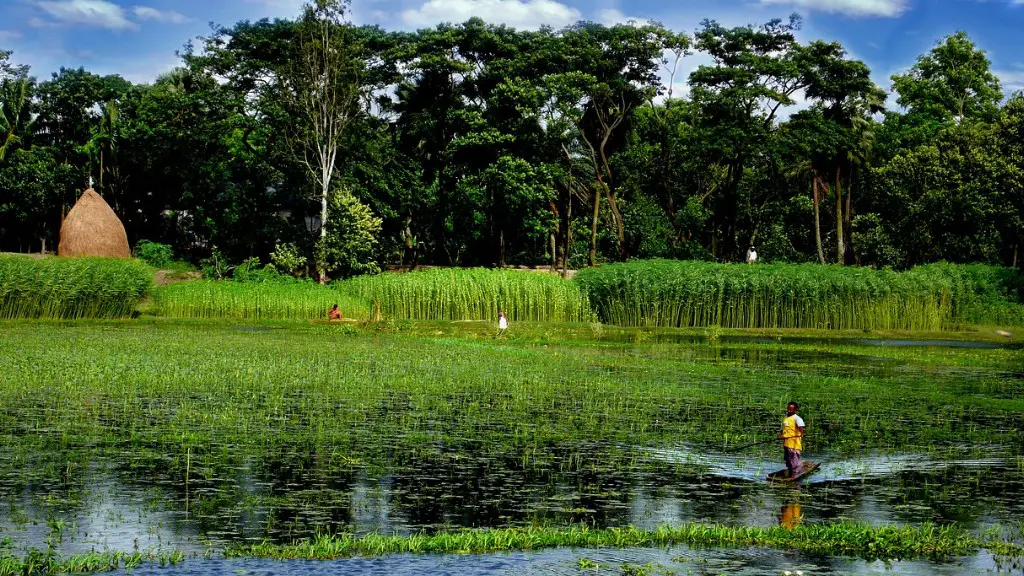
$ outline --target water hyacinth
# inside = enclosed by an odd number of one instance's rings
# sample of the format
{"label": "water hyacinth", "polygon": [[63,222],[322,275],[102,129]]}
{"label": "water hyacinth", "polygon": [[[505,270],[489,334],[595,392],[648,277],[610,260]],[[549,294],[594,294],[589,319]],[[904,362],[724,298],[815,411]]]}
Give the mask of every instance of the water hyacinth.
{"label": "water hyacinth", "polygon": [[0,259],[0,318],[8,319],[21,318],[65,319],[88,318],[121,318],[131,316],[139,302],[153,287],[153,270],[148,265],[133,259],[93,258],[35,258],[19,255],[2,255]]}

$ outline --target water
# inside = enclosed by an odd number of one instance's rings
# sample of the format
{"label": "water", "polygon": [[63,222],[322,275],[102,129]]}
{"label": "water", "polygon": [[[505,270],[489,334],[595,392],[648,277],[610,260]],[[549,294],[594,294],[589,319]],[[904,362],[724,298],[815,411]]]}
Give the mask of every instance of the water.
{"label": "water", "polygon": [[[1000,564],[987,554],[941,562],[925,561],[896,561],[888,562],[833,558],[755,548],[700,550],[683,547],[671,547],[666,549],[564,549],[465,556],[459,555],[404,555],[367,559],[360,558],[326,561],[272,561],[253,559],[231,559],[189,560],[175,567],[163,568],[149,566],[133,569],[131,573],[140,576],[159,576],[184,573],[196,576],[346,575],[359,576],[417,576],[425,574],[436,576],[485,576],[531,574],[554,576],[577,576],[581,574],[646,574],[650,575],[687,574],[742,576],[825,575],[837,576],[881,574],[897,576],[959,576],[965,574],[1021,574],[1020,564]],[[581,568],[581,559],[587,561],[586,568]]]}
{"label": "water", "polygon": [[[400,424],[368,445],[328,452],[287,442],[256,451],[240,448],[238,439],[218,438],[200,454],[167,451],[167,443],[142,439],[79,447],[73,438],[38,450],[31,437],[3,436],[6,450],[0,451],[0,536],[10,537],[19,548],[51,546],[63,554],[100,550],[183,550],[197,556],[238,541],[284,541],[311,536],[320,529],[407,534],[456,527],[500,527],[545,521],[561,525],[582,522],[601,527],[634,525],[646,528],[695,521],[771,527],[785,521],[815,522],[853,520],[875,524],[954,523],[974,531],[1024,520],[1024,476],[1019,447],[1000,445],[911,446],[891,454],[869,451],[817,452],[812,445],[805,458],[823,463],[818,471],[797,486],[769,485],[763,477],[782,466],[775,446],[733,453],[680,443],[579,442],[540,446],[532,461],[493,446],[507,431],[489,429],[485,418],[477,435],[426,442],[404,438]],[[566,550],[474,556],[402,556],[307,563],[192,559],[178,568],[145,567],[132,573],[250,574],[409,574],[580,573],[580,557],[599,563],[606,573],[620,573],[623,564],[655,564],[679,573],[772,574],[801,570],[808,574],[955,574],[997,569],[996,561],[985,554],[946,563],[917,562],[875,563],[756,549],[700,551],[674,547],[668,550]],[[808,351],[771,341],[770,345],[742,346],[679,345],[672,352],[697,365],[738,365],[773,380],[812,373],[830,381],[867,374],[899,386],[902,378],[926,376],[974,391],[980,401],[1019,397],[1020,384],[1003,365],[975,364],[935,366],[843,348],[841,352]],[[628,379],[644,372],[647,349],[640,346],[631,362],[606,362],[600,357],[587,366],[592,375]],[[395,393],[377,408],[371,419],[402,421],[411,400]],[[385,452],[387,467],[367,465],[362,459],[372,452]],[[974,424],[994,429],[1014,427],[1014,421],[985,421],[981,415]],[[285,338],[286,330],[251,334],[251,338]],[[36,435],[60,436],[59,421]],[[551,415],[540,412],[530,424],[541,427]],[[440,419],[426,427],[442,431],[449,424]],[[958,414],[928,414],[927,419],[958,418]]]}

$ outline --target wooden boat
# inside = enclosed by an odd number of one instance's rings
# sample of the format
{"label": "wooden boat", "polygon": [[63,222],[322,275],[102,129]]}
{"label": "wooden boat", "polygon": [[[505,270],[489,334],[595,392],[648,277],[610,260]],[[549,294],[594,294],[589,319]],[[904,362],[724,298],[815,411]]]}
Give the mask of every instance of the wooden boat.
{"label": "wooden boat", "polygon": [[819,463],[807,461],[804,461],[800,470],[797,474],[790,478],[788,469],[784,469],[768,474],[767,478],[769,481],[780,482],[795,482],[813,473],[820,465]]}

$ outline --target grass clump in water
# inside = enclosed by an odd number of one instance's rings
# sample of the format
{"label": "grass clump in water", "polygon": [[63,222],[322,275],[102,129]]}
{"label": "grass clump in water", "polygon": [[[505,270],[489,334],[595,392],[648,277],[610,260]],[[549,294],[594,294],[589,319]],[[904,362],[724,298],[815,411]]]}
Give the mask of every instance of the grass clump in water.
{"label": "grass clump in water", "polygon": [[0,259],[0,319],[31,318],[58,319],[101,318],[123,318],[132,315],[137,304],[151,290],[153,283],[153,270],[148,265],[133,259],[91,258],[35,258],[18,255],[2,255]]}
{"label": "grass clump in water", "polygon": [[766,547],[798,550],[808,553],[851,556],[872,560],[923,558],[940,559],[974,554],[982,549],[991,549],[1004,556],[1021,556],[1024,551],[1012,543],[987,539],[954,527],[941,527],[929,524],[918,526],[874,526],[844,522],[823,524],[806,524],[791,530],[781,527],[736,527],[695,523],[646,530],[634,527],[594,529],[584,526],[560,527],[531,527],[456,531],[404,536],[337,534],[330,534],[286,544],[262,543],[233,545],[225,552],[228,557],[260,557],[280,559],[330,559],[354,556],[378,556],[394,554],[450,553],[480,553],[539,550],[560,547],[587,548],[623,548],[680,545],[719,547]]}
{"label": "grass clump in water", "polygon": [[433,269],[425,271],[358,277],[341,283],[345,290],[374,303],[385,316],[400,319],[431,320],[496,320],[498,312],[502,311],[513,321],[586,322],[594,319],[588,299],[577,284],[550,274],[507,270],[478,269]]}

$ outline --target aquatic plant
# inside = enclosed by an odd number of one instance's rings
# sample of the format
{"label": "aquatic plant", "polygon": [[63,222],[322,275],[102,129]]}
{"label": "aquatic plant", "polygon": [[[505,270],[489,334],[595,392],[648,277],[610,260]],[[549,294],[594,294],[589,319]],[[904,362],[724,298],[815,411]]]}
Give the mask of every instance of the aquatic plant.
{"label": "aquatic plant", "polygon": [[131,316],[140,300],[153,288],[153,269],[139,260],[107,258],[35,258],[18,255],[0,255],[0,319],[23,318],[68,319],[83,318],[121,318]]}
{"label": "aquatic plant", "polygon": [[495,529],[444,531],[430,534],[388,535],[323,534],[286,544],[265,542],[232,544],[224,553],[229,557],[261,557],[288,560],[294,559],[323,560],[355,556],[378,556],[394,554],[453,553],[486,553],[504,551],[528,551],[559,547],[598,548],[660,547],[680,544],[714,547],[767,547],[811,553],[860,557],[869,560],[921,558],[941,559],[972,554],[982,549],[991,549],[1004,556],[1024,556],[1024,549],[1010,542],[991,540],[954,527],[927,524],[916,526],[877,526],[848,522],[805,524],[790,530],[781,526],[765,527],[741,527],[699,523],[671,526],[665,525],[649,530],[634,527],[597,529],[584,525],[564,527],[522,527]]}
{"label": "aquatic plant", "polygon": [[254,320],[266,319],[281,320],[297,320],[326,319],[332,306],[337,303],[347,318],[365,319],[370,311],[364,301],[330,287],[307,282],[282,283],[260,282],[212,281],[206,280],[178,283],[160,287],[154,291],[152,313],[160,316],[184,318],[220,318]]}
{"label": "aquatic plant", "polygon": [[891,330],[939,330],[951,322],[982,323],[1024,323],[1024,306],[1020,305],[1019,276],[1014,271],[984,266],[927,265],[905,272],[854,267],[795,264],[750,265],[651,260],[584,269],[575,277],[603,322],[626,326],[639,326],[753,328],[799,328]]}
{"label": "aquatic plant", "polygon": [[357,277],[339,283],[343,290],[367,300],[385,316],[401,319],[434,320],[496,320],[498,312],[502,310],[511,321],[586,322],[594,318],[586,297],[575,283],[551,274],[510,270],[477,269],[433,269],[422,271]]}

